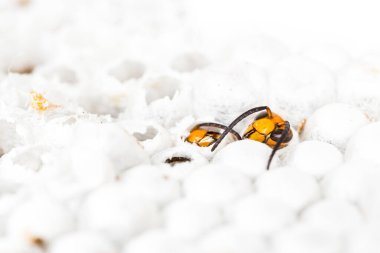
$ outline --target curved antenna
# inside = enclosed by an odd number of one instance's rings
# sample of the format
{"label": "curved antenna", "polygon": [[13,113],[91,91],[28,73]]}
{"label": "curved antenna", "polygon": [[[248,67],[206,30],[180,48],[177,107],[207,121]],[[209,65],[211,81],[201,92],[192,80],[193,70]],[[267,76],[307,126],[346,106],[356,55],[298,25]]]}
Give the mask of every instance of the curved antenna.
{"label": "curved antenna", "polygon": [[290,131],[290,125],[288,121],[285,121],[284,124],[285,124],[285,128],[278,141],[274,147],[268,160],[267,167],[266,169],[269,170],[271,162],[275,154],[279,148],[281,144],[281,142],[282,144],[289,133]]}
{"label": "curved antenna", "polygon": [[[228,129],[226,128],[228,127],[222,124],[211,122],[207,122],[205,123],[201,123],[197,125],[196,126],[196,127],[205,126],[209,126],[219,128],[224,130]],[[242,138],[239,133],[238,133],[234,130],[232,128],[230,132],[238,139],[236,140],[242,140]]]}
{"label": "curved antenna", "polygon": [[268,106],[262,106],[260,107],[256,107],[249,110],[245,112],[235,119],[227,128],[221,135],[218,139],[214,144],[211,150],[212,151],[214,151],[228,133],[232,131],[234,126],[242,120],[252,114],[260,111],[267,110],[268,114],[268,116],[272,117],[272,114]]}

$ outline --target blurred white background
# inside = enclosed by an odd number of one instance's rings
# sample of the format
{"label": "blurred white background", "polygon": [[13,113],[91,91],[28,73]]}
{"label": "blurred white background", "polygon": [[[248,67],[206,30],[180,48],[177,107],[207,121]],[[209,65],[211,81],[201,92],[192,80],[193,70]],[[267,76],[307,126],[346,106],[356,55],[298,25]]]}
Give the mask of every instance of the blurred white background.
{"label": "blurred white background", "polygon": [[295,49],[311,43],[326,43],[338,45],[349,51],[355,56],[374,50],[380,50],[380,35],[378,31],[380,22],[380,2],[373,0],[352,1],[336,0],[321,0],[317,1],[289,0],[285,1],[279,0],[253,1],[245,0],[223,1],[210,1],[197,0],[186,3],[190,6],[191,12],[195,16],[201,29],[209,28],[210,35],[217,36],[239,36],[243,31],[273,36]]}

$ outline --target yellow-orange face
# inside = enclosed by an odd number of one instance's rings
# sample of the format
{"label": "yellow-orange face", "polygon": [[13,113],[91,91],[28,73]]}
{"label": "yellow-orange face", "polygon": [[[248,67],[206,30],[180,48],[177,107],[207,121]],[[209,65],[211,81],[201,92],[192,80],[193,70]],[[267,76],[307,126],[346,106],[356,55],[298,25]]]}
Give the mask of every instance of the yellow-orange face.
{"label": "yellow-orange face", "polygon": [[[221,134],[226,128],[225,126],[220,124],[214,123],[204,123],[197,125],[191,130],[189,134],[185,140],[186,141],[190,143],[194,143],[199,146],[202,147],[208,147],[215,143],[220,136]],[[240,135],[233,131],[232,133],[233,135],[235,140],[240,139],[241,139]]]}
{"label": "yellow-orange face", "polygon": [[[267,113],[265,112],[260,114],[256,117],[254,122],[248,127],[244,133],[243,138],[245,138],[257,141],[264,143],[273,148],[279,140],[285,128],[285,121],[281,117],[276,114],[272,113],[272,117],[269,117]],[[290,130],[282,144],[281,142],[280,148],[286,147],[292,138],[292,133]]]}
{"label": "yellow-orange face", "polygon": [[201,147],[207,147],[211,145],[220,137],[220,133],[219,133],[208,131],[204,129],[195,129],[191,131],[189,135],[186,139],[187,142],[194,143]]}

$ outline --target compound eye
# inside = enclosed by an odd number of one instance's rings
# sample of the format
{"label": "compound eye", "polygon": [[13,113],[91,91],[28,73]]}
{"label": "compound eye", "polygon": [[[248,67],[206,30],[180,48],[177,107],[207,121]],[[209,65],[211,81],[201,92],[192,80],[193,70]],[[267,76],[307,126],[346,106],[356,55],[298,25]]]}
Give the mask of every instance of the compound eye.
{"label": "compound eye", "polygon": [[283,132],[283,130],[279,129],[274,131],[271,133],[271,134],[270,138],[275,141],[278,142],[281,137],[281,136]]}
{"label": "compound eye", "polygon": [[[271,139],[276,142],[278,142],[280,139],[284,131],[283,129],[277,129],[275,130],[271,133],[270,138]],[[290,130],[283,142],[284,143],[288,143],[292,138],[292,133]]]}

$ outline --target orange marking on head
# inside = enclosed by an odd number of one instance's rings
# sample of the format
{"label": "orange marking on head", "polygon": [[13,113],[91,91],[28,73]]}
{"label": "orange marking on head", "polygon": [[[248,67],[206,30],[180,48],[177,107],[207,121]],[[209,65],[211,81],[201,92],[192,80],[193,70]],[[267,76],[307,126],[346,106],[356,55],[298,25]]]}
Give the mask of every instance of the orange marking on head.
{"label": "orange marking on head", "polygon": [[256,120],[253,124],[253,127],[260,133],[266,135],[270,134],[275,128],[276,127],[274,121],[271,119],[265,118],[264,118]]}
{"label": "orange marking on head", "polygon": [[280,123],[284,123],[286,121],[282,120],[284,119],[282,118],[278,115],[273,113],[272,121],[276,124]]}
{"label": "orange marking on head", "polygon": [[257,132],[255,132],[251,134],[248,137],[249,139],[261,142],[264,142],[266,138],[264,137],[266,136]]}
{"label": "orange marking on head", "polygon": [[275,146],[277,142],[269,138],[266,143],[266,144],[272,148],[274,148],[274,146]]}
{"label": "orange marking on head", "polygon": [[220,133],[208,131],[204,129],[195,129],[191,131],[189,135],[186,139],[187,142],[194,143],[201,147],[207,147],[214,143],[220,136]]}
{"label": "orange marking on head", "polygon": [[[276,130],[281,129],[285,129],[285,121],[278,115],[272,112],[272,118],[268,115],[264,117],[258,118],[247,128],[244,134],[244,137],[253,140],[261,142],[266,143],[269,147],[274,148],[276,144],[276,140],[271,139],[270,137]],[[283,148],[283,147],[287,146],[287,142],[281,144],[279,148]]]}
{"label": "orange marking on head", "polygon": [[186,140],[187,141],[191,143],[196,143],[203,139],[204,137],[207,133],[207,131],[203,129],[196,129],[192,131],[191,131],[189,135]]}

